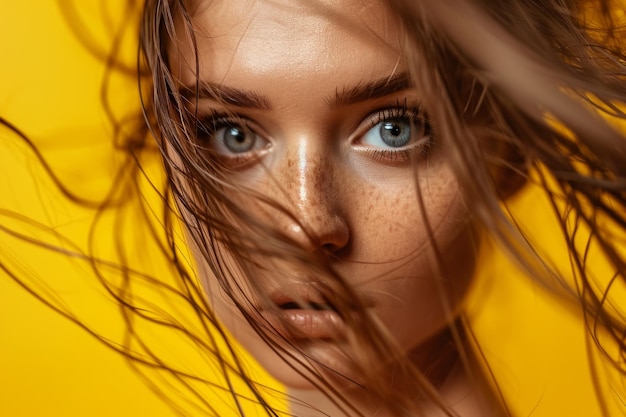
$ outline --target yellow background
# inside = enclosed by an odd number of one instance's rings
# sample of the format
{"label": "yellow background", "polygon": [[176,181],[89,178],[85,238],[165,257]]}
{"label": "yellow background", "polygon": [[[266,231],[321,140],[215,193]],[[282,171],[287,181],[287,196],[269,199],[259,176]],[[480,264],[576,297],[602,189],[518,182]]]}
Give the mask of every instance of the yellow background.
{"label": "yellow background", "polygon": [[[12,2],[4,1],[0,14],[0,115],[23,131],[34,142],[61,181],[78,195],[95,200],[104,197],[113,175],[123,162],[122,155],[112,147],[113,128],[103,109],[101,91],[106,69],[102,58],[111,47],[114,32],[123,15],[135,20],[138,10],[125,8],[124,0],[81,2],[46,1]],[[0,270],[0,417],[53,416],[143,416],[166,417],[177,415],[141,380],[124,359],[69,320],[51,310]],[[576,307],[556,300],[510,265],[502,256],[494,251],[485,253],[480,276],[468,303],[473,327],[507,400],[517,416],[600,416],[590,378],[584,328]],[[117,306],[98,283],[87,261],[35,246],[10,234],[18,231],[28,239],[85,252],[90,242],[89,231],[96,212],[73,203],[60,194],[26,145],[8,129],[0,128],[0,263],[19,276],[55,307],[75,315],[110,340],[122,341],[125,326]],[[115,239],[121,239],[136,252],[131,263],[141,270],[167,281],[172,273],[129,209],[119,234],[119,217],[103,216],[94,252],[106,259],[115,259]],[[535,190],[528,190],[516,200],[514,208],[528,218],[525,227],[550,250],[556,262],[567,266],[547,204]],[[208,360],[174,334],[147,327],[146,336],[172,361],[197,374],[213,375],[214,368]],[[108,92],[116,117],[135,116],[139,107],[136,82],[132,74],[114,73]],[[233,415],[230,402],[218,391],[201,387],[204,396],[224,416]],[[163,295],[141,287],[165,309],[187,314],[176,302],[160,299]],[[123,47],[126,66],[134,68],[135,45],[127,40]],[[89,34],[86,47],[72,30],[70,22],[85,22],[83,27],[74,28]],[[148,378],[165,387],[168,382],[165,375],[156,373]],[[158,161],[149,158],[145,163],[159,179]],[[206,415],[189,405],[183,407],[186,416]],[[258,370],[253,370],[272,387],[281,388]],[[623,408],[618,399],[608,400],[615,411]],[[78,18],[67,13],[73,7],[79,12]]]}

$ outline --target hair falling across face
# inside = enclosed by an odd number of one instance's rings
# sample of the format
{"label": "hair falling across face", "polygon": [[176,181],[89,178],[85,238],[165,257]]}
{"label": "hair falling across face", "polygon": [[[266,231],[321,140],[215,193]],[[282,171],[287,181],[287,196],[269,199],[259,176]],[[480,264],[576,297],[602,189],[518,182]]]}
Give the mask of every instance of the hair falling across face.
{"label": "hair falling across face", "polygon": [[[499,62],[475,47],[465,54],[452,53],[451,43],[464,48],[463,30],[453,24],[462,6],[445,22],[446,8],[429,1],[420,6],[418,2],[299,0],[147,2],[143,43],[154,81],[153,111],[174,197],[181,212],[207,299],[224,326],[265,368],[306,403],[322,391],[330,408],[315,403],[319,409],[333,415],[409,415],[413,412],[471,415],[501,415],[503,407],[483,389],[488,385],[476,370],[458,320],[486,223],[494,234],[500,233],[498,204],[521,185],[527,166],[521,161],[534,151],[546,152],[544,143],[563,139],[540,121],[543,112],[528,97],[551,76],[528,81],[523,64],[515,69],[519,73],[500,72]],[[563,111],[554,116],[566,125],[576,112],[565,113],[566,97],[544,89],[536,98]],[[439,23],[447,38],[434,33],[426,22]],[[489,38],[492,53],[498,51],[500,39]],[[513,34],[513,50],[523,40],[521,34]],[[483,9],[469,7],[467,16]]]}
{"label": "hair falling across face", "polygon": [[[273,375],[292,388],[312,389],[323,380],[334,380],[335,389],[361,386],[367,366],[381,379],[397,359],[365,353],[364,345],[370,343],[360,329],[366,326],[383,329],[402,354],[412,353],[416,361],[426,361],[450,341],[445,330],[453,321],[472,274],[477,238],[457,183],[422,103],[422,97],[411,81],[403,52],[401,24],[382,2],[272,2],[199,2],[189,3],[185,16],[179,9],[171,26],[177,35],[166,44],[167,61],[181,108],[191,119],[187,137],[165,147],[173,166],[172,173],[190,230],[199,271],[211,305],[230,332]],[[213,221],[196,221],[201,216],[212,217],[205,200],[216,200],[229,215],[227,224],[216,228]],[[214,181],[217,192],[203,188],[205,181]],[[208,166],[189,167],[201,158]]]}

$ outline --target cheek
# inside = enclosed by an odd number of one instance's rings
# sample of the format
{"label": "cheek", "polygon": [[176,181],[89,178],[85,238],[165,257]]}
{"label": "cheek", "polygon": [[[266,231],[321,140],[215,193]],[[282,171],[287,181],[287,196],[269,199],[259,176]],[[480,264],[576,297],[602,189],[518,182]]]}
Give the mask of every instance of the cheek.
{"label": "cheek", "polygon": [[462,200],[457,183],[450,170],[443,165],[433,165],[426,171],[416,187],[413,171],[403,173],[404,177],[380,176],[388,180],[376,180],[362,186],[361,191],[354,192],[355,200],[364,204],[355,204],[351,220],[353,240],[349,257],[357,261],[341,271],[350,274],[361,278],[352,281],[366,297],[377,300],[377,314],[390,331],[407,350],[414,347],[441,329],[454,318],[473,276],[475,251],[478,245],[478,236],[470,221],[466,207]]}
{"label": "cheek", "polygon": [[443,247],[449,246],[463,230],[468,221],[468,213],[458,188],[458,184],[451,171],[443,162],[434,159],[427,167],[424,161],[424,168],[416,173],[412,168],[400,169],[375,170],[365,166],[362,170],[368,173],[349,180],[349,194],[344,203],[347,208],[353,243],[352,251],[355,256],[367,255],[381,262],[390,261],[399,257],[413,257],[428,250],[433,244]]}

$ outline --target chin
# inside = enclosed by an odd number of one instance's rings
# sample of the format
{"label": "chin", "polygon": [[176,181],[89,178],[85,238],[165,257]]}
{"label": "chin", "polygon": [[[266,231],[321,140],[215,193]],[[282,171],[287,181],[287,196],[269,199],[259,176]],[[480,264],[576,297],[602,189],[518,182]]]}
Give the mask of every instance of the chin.
{"label": "chin", "polygon": [[255,343],[242,343],[251,355],[273,378],[290,389],[299,390],[314,390],[322,379],[335,385],[348,389],[352,386],[356,387],[355,379],[357,379],[355,371],[349,367],[350,360],[349,355],[343,347],[344,343],[325,340],[321,341],[310,341],[298,342],[299,347],[289,347],[279,354],[275,352],[264,342],[259,340]]}

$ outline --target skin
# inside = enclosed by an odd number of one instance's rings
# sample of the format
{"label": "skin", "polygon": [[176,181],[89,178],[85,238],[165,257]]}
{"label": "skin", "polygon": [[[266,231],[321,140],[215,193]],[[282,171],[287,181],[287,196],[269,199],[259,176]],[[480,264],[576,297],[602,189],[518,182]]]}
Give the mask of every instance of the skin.
{"label": "skin", "polygon": [[[431,138],[418,107],[420,92],[400,82],[395,91],[386,91],[379,97],[357,97],[349,103],[339,93],[382,80],[402,78],[404,70],[399,28],[388,11],[378,2],[337,1],[299,2],[278,0],[246,2],[198,2],[192,12],[199,56],[199,74],[195,72],[193,49],[182,35],[169,51],[171,71],[183,86],[194,86],[196,78],[221,88],[235,89],[260,100],[261,106],[226,104],[202,96],[197,107],[202,118],[216,111],[237,115],[228,123],[250,138],[252,146],[241,153],[224,145],[225,129],[214,131],[204,139],[208,150],[234,171],[230,179],[242,189],[250,188],[286,208],[293,218],[243,193],[232,192],[232,198],[252,210],[259,220],[279,229],[299,247],[328,258],[333,269],[343,277],[404,350],[422,358],[433,340],[454,317],[472,276],[475,236],[455,179],[439,144]],[[299,394],[322,405],[308,381],[294,371],[295,362],[281,359],[257,336],[228,296],[223,293],[196,247],[198,267],[213,307],[230,332],[268,371]],[[255,284],[270,293],[279,289],[297,299],[312,279],[307,271],[279,260],[265,260],[272,265],[255,270]],[[297,359],[305,352],[326,366],[350,376],[351,369],[346,363],[352,348],[347,342],[332,337],[297,337],[298,350],[290,348]],[[380,122],[409,123],[413,135],[401,153],[380,140]],[[443,260],[443,269],[437,269],[425,222],[427,218]],[[243,292],[256,303],[256,289],[241,275],[234,278],[243,288]],[[448,383],[457,403],[463,385],[461,376]],[[317,330],[325,336],[342,326],[329,319]],[[227,265],[235,264],[227,252],[223,258]],[[184,25],[178,21],[179,34]]]}

